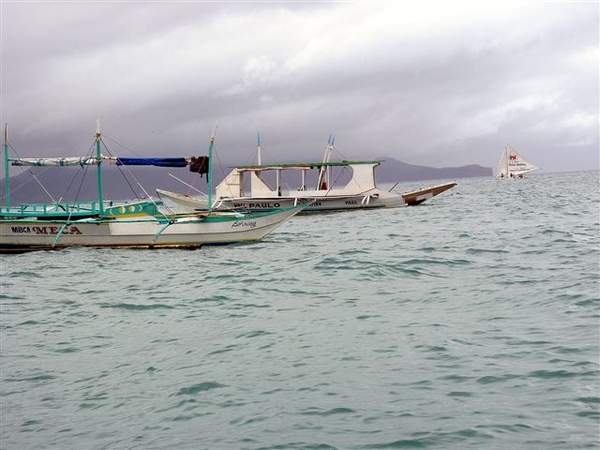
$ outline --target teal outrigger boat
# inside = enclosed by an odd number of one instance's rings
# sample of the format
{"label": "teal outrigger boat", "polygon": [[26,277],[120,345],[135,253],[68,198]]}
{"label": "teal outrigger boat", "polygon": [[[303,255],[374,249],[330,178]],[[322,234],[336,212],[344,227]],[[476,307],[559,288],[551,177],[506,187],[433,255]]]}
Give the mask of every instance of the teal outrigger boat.
{"label": "teal outrigger boat", "polygon": [[[5,191],[5,205],[0,207],[0,253],[19,253],[37,250],[51,250],[76,246],[118,248],[197,248],[207,245],[219,245],[260,240],[303,209],[305,205],[279,209],[268,213],[253,213],[214,211],[210,209],[201,212],[181,214],[164,213],[161,208],[162,202],[157,200],[125,201],[110,201],[103,198],[102,164],[113,163],[120,165],[152,165],[164,167],[177,167],[196,165],[198,170],[208,174],[209,190],[212,182],[211,163],[215,134],[211,137],[208,157],[170,158],[116,158],[102,154],[102,137],[98,124],[95,136],[95,154],[83,157],[49,158],[16,158],[9,155],[10,148],[6,126],[4,136]],[[9,170],[10,166],[26,166],[62,167],[71,166],[96,166],[98,200],[89,202],[55,202],[48,204],[29,204],[11,205],[11,191]]]}

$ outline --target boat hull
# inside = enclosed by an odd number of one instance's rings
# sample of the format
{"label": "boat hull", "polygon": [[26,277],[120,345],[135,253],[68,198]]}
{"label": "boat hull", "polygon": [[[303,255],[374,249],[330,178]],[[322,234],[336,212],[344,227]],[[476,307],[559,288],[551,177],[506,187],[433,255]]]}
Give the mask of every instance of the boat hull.
{"label": "boat hull", "polygon": [[450,189],[451,189],[458,184],[454,182],[444,184],[431,187],[407,193],[401,195],[405,203],[409,206],[415,206],[420,204]]}
{"label": "boat hull", "polygon": [[194,211],[199,210],[208,210],[208,202],[205,200],[203,200],[183,194],[167,191],[160,189],[156,189],[157,194],[162,198],[169,200],[186,210]]}
{"label": "boat hull", "polygon": [[355,196],[344,196],[316,197],[312,199],[292,197],[244,198],[224,199],[216,205],[217,210],[222,209],[241,209],[256,212],[270,211],[279,208],[291,207],[299,201],[309,201],[308,206],[303,210],[302,214],[307,214],[323,212],[345,211],[361,209],[369,209],[384,208],[408,206],[401,197],[395,198],[382,199],[376,196],[370,196],[359,195]]}
{"label": "boat hull", "polygon": [[30,251],[60,249],[76,246],[118,248],[197,248],[207,245],[221,245],[260,240],[280,226],[286,221],[301,210],[303,206],[261,214],[244,215],[219,213],[191,216],[152,217],[129,219],[99,219],[93,218],[70,221],[17,219],[0,221],[0,253],[20,253]]}
{"label": "boat hull", "polygon": [[[280,208],[289,208],[301,202],[310,202],[299,214],[309,214],[323,212],[334,212],[366,209],[389,208],[395,208],[418,205],[456,186],[455,181],[440,185],[426,188],[403,194],[396,194],[376,189],[365,193],[350,195],[337,195],[330,193],[326,195],[319,191],[305,192],[294,192],[294,195],[271,197],[248,197],[222,198],[213,206],[217,210],[245,210],[255,212],[271,211]],[[196,200],[192,197],[161,190],[160,194],[162,198],[170,200],[186,210],[194,210],[198,211],[206,208],[206,204],[200,199]]]}

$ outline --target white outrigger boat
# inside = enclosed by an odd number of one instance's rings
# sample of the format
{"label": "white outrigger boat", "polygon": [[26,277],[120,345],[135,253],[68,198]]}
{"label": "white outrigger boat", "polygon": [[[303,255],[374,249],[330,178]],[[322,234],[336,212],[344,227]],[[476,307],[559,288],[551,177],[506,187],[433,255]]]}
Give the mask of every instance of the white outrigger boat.
{"label": "white outrigger boat", "polygon": [[[164,167],[179,167],[195,163],[195,158],[117,158],[101,154],[102,137],[98,127],[95,138],[95,154],[84,157],[64,158],[13,158],[9,156],[9,146],[6,128],[4,147],[5,179],[5,206],[0,206],[0,253],[18,253],[37,250],[60,249],[75,246],[118,248],[198,248],[206,245],[227,244],[260,240],[283,224],[287,220],[299,212],[305,205],[299,204],[291,208],[281,208],[265,213],[249,213],[213,211],[209,208],[201,213],[172,214],[163,212],[161,200],[125,201],[108,201],[103,198],[102,163],[111,162],[121,165],[156,165]],[[9,165],[24,166],[97,166],[98,201],[89,202],[55,202],[48,204],[23,204],[11,207]],[[211,163],[214,134],[211,138],[208,158],[200,157],[206,163],[209,183],[211,179]]]}
{"label": "white outrigger boat", "polygon": [[506,145],[499,161],[495,176],[496,179],[523,179],[527,173],[540,169],[535,165],[522,156],[522,155],[509,145]]}
{"label": "white outrigger boat", "polygon": [[[330,138],[323,161],[308,163],[262,164],[252,165],[236,166],[216,188],[213,205],[207,199],[156,189],[160,198],[166,199],[187,210],[205,211],[210,204],[214,210],[228,210],[271,211],[276,208],[289,207],[308,201],[308,206],[302,210],[300,214],[380,208],[393,208],[418,205],[456,186],[457,182],[450,182],[402,194],[391,192],[395,186],[386,191],[377,187],[375,172],[381,161],[329,161],[334,144]],[[288,175],[298,187],[290,188],[284,178]],[[313,189],[307,188],[312,174]],[[272,185],[267,181],[270,175]]]}

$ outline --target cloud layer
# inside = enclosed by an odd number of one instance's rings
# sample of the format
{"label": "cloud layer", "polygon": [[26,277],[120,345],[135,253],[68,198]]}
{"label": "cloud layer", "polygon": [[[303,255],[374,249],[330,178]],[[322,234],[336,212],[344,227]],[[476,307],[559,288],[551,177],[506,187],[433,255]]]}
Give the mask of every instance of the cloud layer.
{"label": "cloud layer", "polygon": [[2,3],[2,121],[10,124],[12,144],[22,153],[46,156],[80,154],[94,131],[96,117],[100,117],[104,134],[112,136],[140,155],[189,155],[204,151],[216,120],[219,124],[217,146],[223,158],[244,161],[252,157],[259,131],[266,157],[273,160],[319,158],[330,134],[336,135],[336,147],[348,158],[389,156],[411,163],[440,167],[470,164],[495,165],[505,144],[510,143],[547,171],[598,169],[599,123],[598,49],[599,7],[596,3],[422,2],[375,2],[352,3],[146,2]]}

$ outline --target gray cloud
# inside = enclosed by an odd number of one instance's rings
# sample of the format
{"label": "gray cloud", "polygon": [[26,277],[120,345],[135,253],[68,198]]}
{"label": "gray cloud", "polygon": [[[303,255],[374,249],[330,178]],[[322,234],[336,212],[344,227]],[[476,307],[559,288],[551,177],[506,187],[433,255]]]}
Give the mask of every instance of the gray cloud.
{"label": "gray cloud", "polygon": [[96,116],[101,118],[103,131],[142,155],[189,154],[205,150],[215,122],[219,121],[218,151],[245,160],[254,150],[257,131],[269,156],[278,159],[319,158],[329,135],[336,134],[336,146],[349,158],[390,156],[410,163],[443,166],[470,164],[495,165],[505,143],[510,143],[548,171],[598,168],[598,4],[591,3],[426,2],[419,5],[385,1],[358,3],[223,3],[155,2],[2,3],[2,120],[11,126],[11,141],[24,153],[47,156],[80,153],[94,130]]}

